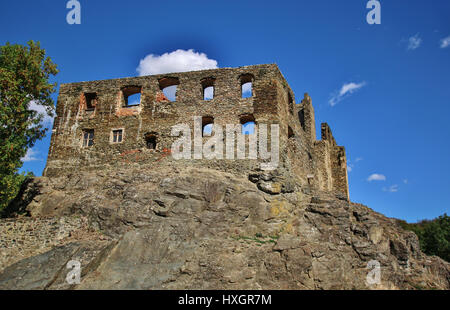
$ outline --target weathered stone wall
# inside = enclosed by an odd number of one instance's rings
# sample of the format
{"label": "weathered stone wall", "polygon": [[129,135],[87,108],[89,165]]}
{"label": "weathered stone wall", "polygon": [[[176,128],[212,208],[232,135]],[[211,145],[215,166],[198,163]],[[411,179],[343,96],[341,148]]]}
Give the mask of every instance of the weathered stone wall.
{"label": "weathered stone wall", "polygon": [[[321,125],[321,135],[322,141],[326,142],[326,148],[329,155],[329,160],[322,161],[321,168],[322,172],[324,170],[328,171],[325,173],[332,180],[331,182],[332,190],[343,194],[349,197],[348,182],[347,167],[347,163],[345,151],[345,148],[341,146],[337,146],[335,139],[329,126],[326,122]],[[317,153],[323,153],[323,145],[316,144],[317,146]],[[331,175],[329,171],[329,170],[331,170]]]}
{"label": "weathered stone wall", "polygon": [[4,219],[0,219],[0,271],[13,263],[30,256],[39,254],[49,250],[55,246],[79,239],[83,239],[81,235],[88,234],[91,239],[94,235],[96,240],[107,238],[94,233],[89,233],[89,230],[86,218],[75,216],[70,217],[50,218],[47,219],[33,218],[26,217],[24,218]]}
{"label": "weathered stone wall", "polygon": [[305,92],[304,98],[298,106],[297,114],[302,128],[306,134],[306,138],[309,142],[313,143],[316,139],[315,115],[311,97]]}
{"label": "weathered stone wall", "polygon": [[[330,189],[318,179],[324,179],[333,184],[332,188],[348,195],[341,161],[335,158],[345,159],[345,151],[339,151],[339,158],[334,150],[336,146],[335,141],[328,146],[331,160],[327,161],[317,158],[315,148],[315,128],[314,111],[310,97],[306,94],[300,105],[296,105],[294,94],[276,65],[270,64],[233,68],[229,68],[118,79],[66,84],[61,84],[47,165],[43,174],[50,177],[70,173],[76,170],[96,170],[132,164],[152,164],[157,168],[161,160],[174,161],[170,150],[173,142],[179,138],[171,135],[172,127],[177,124],[188,124],[193,135],[194,127],[194,117],[212,118],[215,124],[222,125],[224,129],[226,124],[240,124],[247,120],[254,120],[255,124],[280,124],[280,168],[291,172],[296,181],[303,185],[317,186],[322,189]],[[259,168],[260,159],[234,160],[178,160],[176,165],[200,166],[245,174],[250,174]],[[177,85],[176,98],[174,102],[170,102],[161,90],[168,85]],[[84,130],[94,130],[94,141],[92,146],[82,147]],[[137,92],[141,94],[140,104],[126,107],[127,95]],[[252,81],[252,96],[248,98],[241,98],[241,84]],[[203,100],[204,87],[214,85],[214,98],[210,100]],[[122,143],[112,143],[112,130],[122,129]],[[149,149],[146,144],[146,139],[150,134],[157,142],[156,149]],[[204,143],[210,138],[202,137]],[[335,176],[339,181],[334,182]]]}
{"label": "weathered stone wall", "polygon": [[315,156],[317,163],[317,178],[313,181],[317,182],[317,187],[325,191],[333,191],[333,184],[331,168],[330,149],[329,144],[323,140],[319,140],[321,141],[316,141],[314,149]]}

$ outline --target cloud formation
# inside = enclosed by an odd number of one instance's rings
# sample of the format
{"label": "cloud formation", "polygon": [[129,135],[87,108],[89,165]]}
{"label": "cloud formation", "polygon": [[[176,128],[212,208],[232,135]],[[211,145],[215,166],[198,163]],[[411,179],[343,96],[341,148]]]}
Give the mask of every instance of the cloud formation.
{"label": "cloud formation", "polygon": [[30,147],[27,151],[26,155],[22,158],[21,157],[21,161],[26,162],[35,161],[39,160],[39,158],[35,156],[40,152],[34,150],[31,148]]}
{"label": "cloud formation", "polygon": [[200,53],[196,52],[192,49],[186,50],[178,49],[178,50],[160,55],[149,54],[143,59],[141,59],[139,65],[136,70],[140,76],[177,72],[194,71],[208,69],[214,69],[218,68],[218,62],[213,59],[209,59],[205,53]]}
{"label": "cloud formation", "polygon": [[375,173],[375,174],[370,175],[367,179],[368,182],[375,181],[385,181],[386,179],[386,177],[384,175]]}
{"label": "cloud formation", "polygon": [[384,186],[382,190],[386,192],[389,192],[393,193],[394,192],[398,192],[398,185],[397,184],[393,185],[387,188],[385,187]]}
{"label": "cloud formation", "polygon": [[355,92],[367,84],[363,80],[363,82],[357,83],[352,82],[343,84],[343,85],[339,91],[332,95],[329,101],[329,103],[332,107],[338,103],[348,96]]}
{"label": "cloud formation", "polygon": [[441,43],[440,48],[446,48],[450,46],[450,36],[447,37],[442,39],[441,38]]}
{"label": "cloud formation", "polygon": [[414,50],[421,46],[422,40],[419,35],[420,34],[416,34],[408,39],[408,43],[407,50]]}
{"label": "cloud formation", "polygon": [[52,125],[54,117],[52,117],[48,115],[45,107],[36,103],[36,101],[32,100],[31,100],[28,108],[37,112],[38,114],[43,116],[43,120],[42,122],[45,127],[50,127],[50,125]]}

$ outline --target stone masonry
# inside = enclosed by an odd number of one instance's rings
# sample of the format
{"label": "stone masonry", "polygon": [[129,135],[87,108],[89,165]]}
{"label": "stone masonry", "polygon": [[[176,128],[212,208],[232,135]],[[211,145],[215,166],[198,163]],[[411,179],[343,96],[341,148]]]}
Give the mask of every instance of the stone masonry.
{"label": "stone masonry", "polygon": [[26,217],[10,219],[0,219],[0,272],[5,267],[30,256],[46,252],[55,246],[59,246],[73,241],[90,239],[99,240],[107,240],[108,238],[99,233],[94,231],[89,227],[87,219],[83,217],[77,216],[65,217],[63,216],[58,218],[34,218]]}
{"label": "stone masonry", "polygon": [[[301,185],[342,195],[349,199],[345,148],[337,144],[327,123],[321,124],[321,140],[316,140],[316,131],[314,110],[310,96],[306,93],[300,103],[296,104],[294,93],[275,63],[234,68],[227,68],[97,81],[61,84],[47,163],[43,176],[51,177],[67,175],[75,171],[95,171],[130,165],[149,165],[157,170],[162,160],[171,165],[198,166],[250,175],[258,171],[261,159],[232,160],[220,159],[176,160],[170,156],[172,143],[178,138],[171,135],[172,126],[183,123],[189,124],[193,134],[194,117],[201,117],[202,125],[211,124],[243,124],[250,121],[259,124],[279,124],[280,132],[279,140],[280,158],[278,170],[287,171],[290,178]],[[171,101],[164,95],[163,88],[177,85],[175,101]],[[252,87],[250,98],[242,98],[242,85],[251,82]],[[204,100],[203,92],[209,87],[214,87],[212,100]],[[135,94],[140,94],[140,102],[134,104],[127,98]],[[205,142],[209,137],[202,137]]]}

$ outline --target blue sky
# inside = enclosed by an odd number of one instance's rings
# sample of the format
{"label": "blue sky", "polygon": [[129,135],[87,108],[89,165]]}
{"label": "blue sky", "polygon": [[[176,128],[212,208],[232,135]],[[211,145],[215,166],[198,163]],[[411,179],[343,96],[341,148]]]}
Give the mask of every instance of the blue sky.
{"label": "blue sky", "polygon": [[[0,2],[0,45],[8,42],[25,44],[29,39],[38,40],[61,70],[54,80],[59,83],[136,76],[140,60],[153,53],[152,58],[181,49],[204,53],[206,59],[216,61],[218,67],[230,67],[266,63],[277,63],[296,95],[297,103],[307,91],[312,98],[318,124],[328,121],[338,143],[345,146],[351,170],[349,174],[350,194],[353,201],[363,203],[388,216],[414,221],[438,216],[450,210],[450,73],[450,10],[450,1],[399,0],[381,1],[381,25],[369,25],[366,21],[366,0],[326,1],[185,1],[115,1],[81,0],[81,25],[69,25],[66,21],[66,1],[18,1]],[[50,139],[49,135],[33,149],[31,160],[24,163],[23,169],[42,175]]]}

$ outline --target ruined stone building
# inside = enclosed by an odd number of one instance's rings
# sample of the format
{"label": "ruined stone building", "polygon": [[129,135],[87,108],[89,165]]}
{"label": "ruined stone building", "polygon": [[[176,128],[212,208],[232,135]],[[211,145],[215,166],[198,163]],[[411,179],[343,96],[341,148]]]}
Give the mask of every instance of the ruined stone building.
{"label": "ruined stone building", "polygon": [[[224,159],[176,160],[170,156],[171,145],[178,138],[171,135],[172,126],[182,123],[193,125],[194,116],[202,117],[202,127],[211,124],[256,124],[279,124],[279,170],[298,185],[341,194],[349,198],[345,148],[337,145],[329,126],[325,122],[321,126],[321,140],[316,140],[315,112],[308,94],[297,104],[292,90],[275,63],[234,68],[229,68],[85,82],[62,84],[60,88],[47,163],[43,176],[55,176],[85,169],[94,171],[130,165],[141,165],[143,169],[162,169],[166,165],[191,165],[250,175],[258,171],[260,159],[230,160]],[[164,94],[164,89],[176,86],[175,98],[170,98]],[[250,89],[249,95],[245,96],[245,89]]]}

